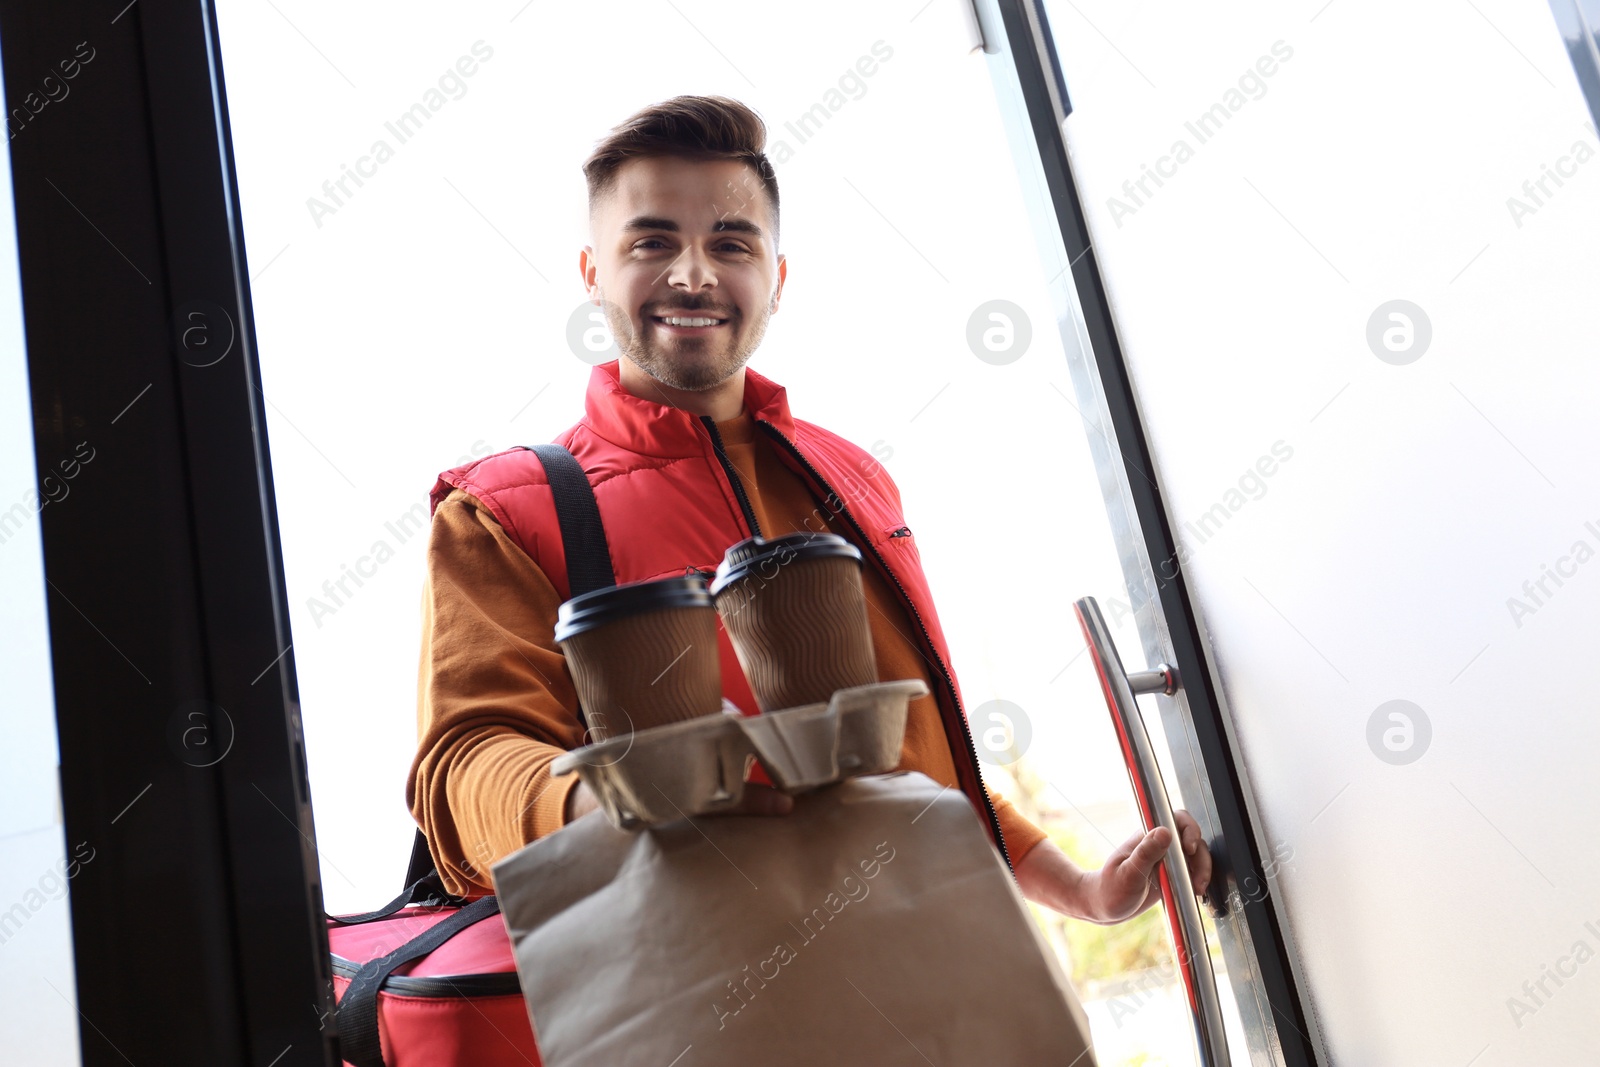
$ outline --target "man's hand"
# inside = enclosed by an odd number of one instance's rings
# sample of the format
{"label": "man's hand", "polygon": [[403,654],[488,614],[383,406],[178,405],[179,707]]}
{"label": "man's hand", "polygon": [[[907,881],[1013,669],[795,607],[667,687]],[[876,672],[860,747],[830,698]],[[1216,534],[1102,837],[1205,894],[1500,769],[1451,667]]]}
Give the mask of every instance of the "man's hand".
{"label": "man's hand", "polygon": [[[1137,915],[1161,899],[1156,869],[1171,842],[1171,833],[1163,826],[1133,836],[1112,852],[1100,871],[1082,872],[1052,842],[1044,841],[1029,852],[1015,873],[1025,897],[1068,915],[1103,924],[1118,923]],[[1194,891],[1202,895],[1208,887],[1212,872],[1212,860],[1197,823],[1185,810],[1174,813]]]}
{"label": "man's hand", "polygon": [[[1103,923],[1121,922],[1141,912],[1160,900],[1160,888],[1156,870],[1171,843],[1171,833],[1165,826],[1133,836],[1113,851],[1101,869],[1084,875],[1085,901],[1094,920]],[[1212,860],[1197,823],[1187,811],[1180,810],[1173,813],[1179,830],[1186,862],[1195,892],[1203,895],[1208,886],[1212,870]]]}
{"label": "man's hand", "polygon": [[[769,786],[746,782],[740,802],[732,807],[707,814],[722,815],[785,815],[793,810],[794,802],[791,797]],[[581,781],[568,795],[564,815],[564,823],[568,823],[599,807],[597,799],[587,785]]]}

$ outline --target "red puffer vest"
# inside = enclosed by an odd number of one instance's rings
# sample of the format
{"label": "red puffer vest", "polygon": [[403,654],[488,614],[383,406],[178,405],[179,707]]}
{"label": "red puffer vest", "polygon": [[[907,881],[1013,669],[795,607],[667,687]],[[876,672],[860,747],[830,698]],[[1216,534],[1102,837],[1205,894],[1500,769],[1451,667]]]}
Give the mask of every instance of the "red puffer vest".
{"label": "red puffer vest", "polygon": [[[621,387],[617,360],[594,367],[587,390],[584,418],[554,439],[572,452],[590,478],[607,535],[616,580],[623,583],[715,570],[729,546],[756,533],[756,523],[740,483],[724,453],[713,419],[633,396]],[[899,491],[883,467],[868,452],[819,426],[791,417],[784,388],[746,367],[744,405],[785,464],[800,475],[829,514],[840,516],[869,565],[876,565],[902,595],[919,633],[921,649],[935,668],[935,693],[961,788],[984,820],[1002,856],[1006,856],[998,822],[982,782],[956,679],[917,550],[903,519]],[[429,496],[434,509],[455,486],[472,494],[490,510],[514,542],[539,566],[563,600],[569,597],[564,553],[552,496],[542,466],[534,454],[519,447],[441,473]],[[718,627],[724,695],[749,715],[758,707],[725,631]]]}

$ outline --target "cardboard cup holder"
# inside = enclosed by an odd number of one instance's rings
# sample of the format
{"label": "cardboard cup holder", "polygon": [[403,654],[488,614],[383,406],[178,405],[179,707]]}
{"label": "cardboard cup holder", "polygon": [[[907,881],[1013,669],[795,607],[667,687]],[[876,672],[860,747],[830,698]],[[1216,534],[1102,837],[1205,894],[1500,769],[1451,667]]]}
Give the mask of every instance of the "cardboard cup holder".
{"label": "cardboard cup holder", "polygon": [[759,761],[778,789],[792,796],[850,777],[891,772],[899,764],[910,700],[930,692],[922,679],[906,679],[838,689],[829,701],[745,717],[727,704],[724,712],[637,731],[569,751],[552,762],[551,773],[558,776],[576,772],[593,793],[610,821],[621,829],[634,829],[735,807],[743,798],[745,774],[752,761]]}
{"label": "cardboard cup holder", "polygon": [[838,710],[829,703],[815,703],[742,718],[739,724],[759,761],[777,788],[791,794],[805,792],[837,780],[840,776],[839,756],[840,718]]}

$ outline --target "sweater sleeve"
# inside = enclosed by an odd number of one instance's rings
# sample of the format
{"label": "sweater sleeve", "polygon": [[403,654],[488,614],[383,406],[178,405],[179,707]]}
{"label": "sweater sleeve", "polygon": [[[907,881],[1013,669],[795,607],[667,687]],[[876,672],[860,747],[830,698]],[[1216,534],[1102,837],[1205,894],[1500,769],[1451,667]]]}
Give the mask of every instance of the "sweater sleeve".
{"label": "sweater sleeve", "polygon": [[1021,813],[1008,799],[985,788],[994,807],[996,816],[1012,867],[1016,868],[1030,851],[1049,835]]}
{"label": "sweater sleeve", "polygon": [[541,570],[509,537],[486,507],[471,494],[456,488],[437,506],[430,527],[422,605],[422,637],[418,683],[419,744],[407,784],[407,799],[448,891],[470,897],[493,891],[490,865],[563,825],[566,799],[579,776],[551,777],[548,766],[560,754],[583,743],[577,695],[554,631],[560,597]]}

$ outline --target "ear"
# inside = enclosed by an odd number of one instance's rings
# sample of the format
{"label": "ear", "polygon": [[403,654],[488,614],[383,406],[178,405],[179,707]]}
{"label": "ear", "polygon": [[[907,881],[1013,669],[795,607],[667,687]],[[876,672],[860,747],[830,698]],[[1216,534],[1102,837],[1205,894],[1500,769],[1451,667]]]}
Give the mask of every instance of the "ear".
{"label": "ear", "polygon": [[579,268],[585,290],[590,302],[599,305],[599,288],[597,284],[597,264],[592,246],[586,245],[579,252]]}
{"label": "ear", "polygon": [[769,314],[777,311],[787,271],[786,264],[786,257],[780,253],[777,258],[778,272],[778,281],[771,298],[769,305]]}

